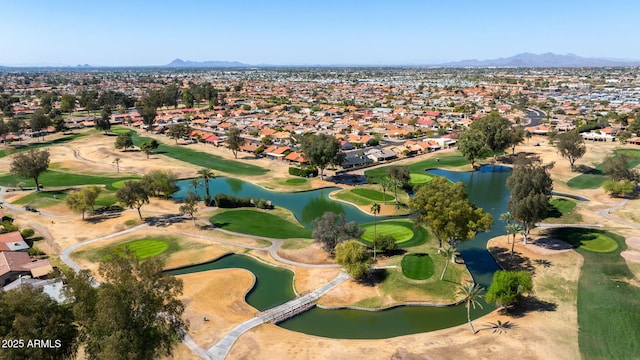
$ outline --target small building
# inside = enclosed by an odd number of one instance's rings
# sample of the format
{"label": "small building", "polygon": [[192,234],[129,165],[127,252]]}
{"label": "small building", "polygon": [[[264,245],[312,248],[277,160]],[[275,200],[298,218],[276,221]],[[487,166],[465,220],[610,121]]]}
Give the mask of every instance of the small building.
{"label": "small building", "polygon": [[6,251],[0,251],[0,286],[4,286],[16,280],[22,276],[28,275],[34,278],[42,277],[53,271],[53,268],[48,260],[32,260],[26,252]]}
{"label": "small building", "polygon": [[24,240],[21,234],[17,231],[8,233],[0,234],[0,251],[20,251],[25,252],[29,250],[29,246]]}

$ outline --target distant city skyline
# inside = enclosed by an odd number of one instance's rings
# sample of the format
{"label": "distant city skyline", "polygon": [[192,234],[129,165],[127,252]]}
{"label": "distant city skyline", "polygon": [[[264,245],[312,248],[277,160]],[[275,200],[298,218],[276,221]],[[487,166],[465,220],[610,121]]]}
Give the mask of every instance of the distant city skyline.
{"label": "distant city skyline", "polygon": [[640,60],[640,48],[634,45],[640,34],[635,17],[640,11],[640,3],[633,1],[525,1],[519,0],[482,2],[462,0],[452,1],[329,1],[317,2],[276,0],[272,1],[241,0],[237,1],[128,1],[90,2],[74,0],[49,1],[48,0],[2,2],[3,18],[0,22],[0,66],[74,66],[82,63],[97,66],[150,66],[165,65],[177,58],[194,61],[236,61],[247,64],[259,65],[428,65],[468,59],[481,60],[512,56],[519,53],[571,53],[584,57]]}

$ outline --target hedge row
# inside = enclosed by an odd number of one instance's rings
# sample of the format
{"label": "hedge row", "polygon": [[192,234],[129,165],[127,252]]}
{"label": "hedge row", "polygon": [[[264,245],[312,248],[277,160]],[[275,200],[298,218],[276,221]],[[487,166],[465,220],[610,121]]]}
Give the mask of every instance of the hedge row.
{"label": "hedge row", "polygon": [[261,209],[272,209],[274,208],[270,201],[265,199],[257,198],[258,199],[234,197],[230,195],[224,194],[217,194],[214,198],[217,207],[222,208],[254,207]]}
{"label": "hedge row", "polygon": [[291,175],[303,177],[314,177],[318,176],[318,172],[317,168],[313,167],[309,167],[301,169],[302,168],[293,167],[289,167],[289,174]]}

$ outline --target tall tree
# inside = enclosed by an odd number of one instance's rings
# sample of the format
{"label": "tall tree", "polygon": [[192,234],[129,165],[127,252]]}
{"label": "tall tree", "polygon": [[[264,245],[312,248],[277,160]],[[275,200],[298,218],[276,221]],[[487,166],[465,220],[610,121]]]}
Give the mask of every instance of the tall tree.
{"label": "tall tree", "polygon": [[79,325],[86,353],[90,359],[154,359],[171,356],[174,346],[178,344],[186,333],[188,324],[182,318],[185,307],[178,297],[182,294],[183,286],[181,280],[163,273],[163,261],[156,257],[140,261],[132,251],[126,249],[114,250],[107,260],[100,263],[99,273],[104,280],[97,288],[93,288],[94,283],[86,270],[78,274],[68,274],[69,289],[68,296],[74,299],[74,313]]}
{"label": "tall tree", "polygon": [[110,120],[112,113],[112,111],[110,107],[106,106],[102,109],[100,117],[96,117],[94,120],[94,125],[97,130],[105,131],[104,132],[106,135],[107,131],[111,129],[111,125]]}
{"label": "tall tree", "polygon": [[513,129],[510,122],[505,117],[500,116],[498,112],[494,111],[487,116],[474,121],[470,127],[481,131],[484,135],[485,144],[489,150],[491,150],[495,159],[498,153],[505,151],[511,144],[513,137],[512,135]]}
{"label": "tall tree", "polygon": [[[78,345],[78,334],[71,306],[65,303],[60,304],[40,289],[27,285],[23,285],[15,289],[0,292],[0,339],[2,339],[2,359],[11,360],[34,359],[74,359]],[[50,346],[31,346],[28,342],[36,339],[45,339],[51,342]]]}
{"label": "tall tree", "polygon": [[303,136],[301,143],[302,152],[311,165],[319,168],[321,179],[323,179],[324,170],[329,165],[341,165],[344,161],[346,155],[340,151],[340,143],[335,137],[325,134],[311,135]]}
{"label": "tall tree", "polygon": [[397,189],[404,187],[408,185],[410,180],[410,171],[408,166],[392,166],[387,169],[387,175],[390,181],[390,184],[393,186],[395,199],[397,204],[399,203],[397,193]]}
{"label": "tall tree", "polygon": [[444,280],[444,278],[449,262],[455,263],[455,258],[460,255],[460,254],[455,247],[451,246],[447,246],[444,248],[439,249],[439,254],[445,258],[445,265],[441,274],[440,280]]}
{"label": "tall tree", "polygon": [[506,231],[508,235],[507,236],[513,235],[513,238],[511,250],[511,258],[513,257],[516,238],[517,234],[518,234],[522,233],[524,229],[522,225],[518,223],[510,223],[505,226],[505,231]]}
{"label": "tall tree", "polygon": [[191,129],[188,124],[182,123],[177,123],[179,124],[174,124],[169,127],[167,134],[169,137],[175,139],[177,145],[179,139],[190,135],[191,131]]}
{"label": "tall tree", "polygon": [[146,127],[147,132],[153,126],[155,119],[157,115],[157,109],[161,104],[161,100],[160,95],[156,92],[152,91],[148,91],[136,104],[136,109],[143,118],[143,123]]}
{"label": "tall tree", "polygon": [[487,291],[485,299],[490,303],[495,303],[499,306],[507,308],[515,304],[522,298],[523,294],[527,294],[533,292],[533,286],[531,273],[526,271],[512,271],[498,270],[493,275],[493,280]]}
{"label": "tall tree", "polygon": [[313,227],[312,235],[316,242],[321,243],[324,249],[332,254],[337,244],[349,239],[357,238],[362,235],[363,231],[354,221],[347,222],[344,214],[338,214],[331,212],[325,212],[321,217],[314,219],[312,223]]}
{"label": "tall tree", "polygon": [[151,139],[151,140],[143,142],[140,147],[141,151],[143,151],[146,155],[147,159],[149,159],[149,155],[154,152],[154,150],[158,148],[159,147],[159,143],[155,139]]}
{"label": "tall tree", "polygon": [[10,131],[9,132],[9,128],[3,119],[0,119],[0,140],[5,143],[5,147],[8,143],[8,140],[6,139],[6,135],[8,135]]}
{"label": "tall tree", "polygon": [[94,186],[89,186],[81,189],[70,192],[65,199],[65,204],[73,211],[82,213],[82,220],[85,220],[85,212],[90,210],[94,210],[95,203],[98,197],[101,192],[101,188]]}
{"label": "tall tree", "polygon": [[570,163],[571,171],[574,171],[575,167],[574,168],[575,161],[583,156],[586,152],[586,146],[582,137],[576,130],[571,131],[557,135],[555,145],[562,157],[568,159]]}
{"label": "tall tree", "polygon": [[543,165],[538,157],[529,158],[520,157],[516,162],[512,173],[507,180],[506,185],[510,192],[510,196],[508,207],[510,212],[514,218],[522,223],[524,228],[523,236],[523,240],[526,245],[530,230],[534,227],[536,223],[547,217],[553,184],[549,171],[554,163]]}
{"label": "tall tree", "polygon": [[179,208],[180,214],[187,215],[191,217],[195,226],[196,224],[195,219],[195,215],[198,211],[197,205],[199,198],[197,194],[192,192],[188,192],[184,198],[184,202]]}
{"label": "tall tree", "polygon": [[227,132],[227,143],[228,147],[232,152],[235,158],[237,159],[237,155],[238,151],[244,142],[244,139],[240,136],[241,132],[236,126],[231,126]]}
{"label": "tall tree", "polygon": [[376,259],[377,249],[376,250],[377,236],[377,216],[380,212],[381,208],[379,204],[378,203],[374,203],[371,207],[370,211],[374,214],[374,230],[373,251],[373,262],[375,263]]}
{"label": "tall tree", "polygon": [[525,137],[525,130],[521,127],[517,127],[513,129],[514,130],[510,133],[511,135],[510,142],[510,146],[512,150],[512,154],[515,154],[515,147],[523,142]]}
{"label": "tall tree", "polygon": [[474,167],[477,160],[484,158],[488,155],[488,149],[486,146],[485,134],[480,130],[473,128],[467,128],[461,135],[458,142],[458,148],[464,157],[471,162],[472,167]]}
{"label": "tall tree", "polygon": [[27,152],[22,152],[14,156],[10,164],[10,172],[14,175],[25,178],[32,178],[38,191],[40,190],[40,185],[38,181],[40,175],[48,170],[48,167],[50,162],[48,150],[41,150],[31,149]]}
{"label": "tall tree", "polygon": [[193,108],[194,104],[195,98],[193,94],[189,89],[185,89],[182,93],[182,100],[186,108]]}
{"label": "tall tree", "polygon": [[409,206],[414,212],[416,224],[428,226],[438,239],[440,249],[445,239],[452,247],[458,242],[468,240],[474,236],[477,231],[485,231],[489,230],[493,222],[492,216],[476,206],[468,200],[467,195],[461,182],[451,185],[444,177],[436,177],[426,186],[421,187],[409,201]]}
{"label": "tall tree", "polygon": [[131,132],[123,132],[118,134],[115,141],[114,147],[117,149],[124,149],[125,152],[128,148],[129,148],[134,146]]}
{"label": "tall tree", "polygon": [[476,306],[483,307],[480,298],[481,300],[485,289],[478,284],[468,282],[461,285],[458,290],[458,295],[461,295],[463,298],[467,312],[467,317],[468,321],[472,334],[477,333],[473,326],[470,316],[470,311],[471,307],[476,308]]}
{"label": "tall tree", "polygon": [[121,161],[121,158],[117,157],[113,160],[114,161],[112,162],[116,164],[117,172],[118,174],[120,170],[120,169],[119,165]]}
{"label": "tall tree", "polygon": [[138,212],[140,220],[143,220],[141,214],[141,207],[145,204],[149,204],[149,191],[145,185],[142,181],[137,181],[129,180],[124,183],[124,186],[116,191],[116,197],[120,203],[126,207],[133,209],[135,208]]}
{"label": "tall tree", "polygon": [[162,196],[167,199],[179,189],[176,184],[177,180],[176,174],[171,171],[157,170],[153,170],[146,174],[145,174],[141,180],[150,195],[158,197]]}
{"label": "tall tree", "polygon": [[335,249],[335,260],[344,267],[346,272],[355,279],[361,279],[365,277],[370,273],[371,267],[371,259],[365,247],[358,240],[348,240],[337,245]]}
{"label": "tall tree", "polygon": [[634,169],[628,157],[623,155],[618,155],[616,156],[610,156],[605,159],[603,172],[615,181],[627,180],[633,182],[638,182],[639,176],[638,171]]}
{"label": "tall tree", "polygon": [[51,125],[51,119],[46,115],[42,109],[37,109],[32,115],[30,121],[30,126],[32,133],[36,133],[40,132],[43,139],[44,139],[44,135],[47,131],[42,131]]}
{"label": "tall tree", "polygon": [[211,201],[210,191],[209,186],[209,180],[213,179],[214,175],[213,171],[209,168],[202,168],[196,173],[200,176],[199,177],[203,179],[205,187],[205,191],[206,197],[204,198],[205,206],[209,206]]}
{"label": "tall tree", "polygon": [[63,112],[67,112],[71,113],[75,108],[76,102],[76,97],[72,94],[66,93],[61,96],[60,109]]}

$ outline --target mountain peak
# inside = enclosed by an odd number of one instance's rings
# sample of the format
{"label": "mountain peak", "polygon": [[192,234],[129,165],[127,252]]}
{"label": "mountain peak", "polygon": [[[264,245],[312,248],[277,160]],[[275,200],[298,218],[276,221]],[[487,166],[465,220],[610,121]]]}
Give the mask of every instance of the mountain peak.
{"label": "mountain peak", "polygon": [[564,55],[555,54],[550,52],[540,54],[536,54],[525,52],[510,57],[504,58],[484,60],[481,61],[476,59],[445,63],[440,65],[446,67],[605,67],[628,66],[636,66],[640,65],[640,61],[620,61],[598,58],[589,58],[581,57],[571,53]]}
{"label": "mountain peak", "polygon": [[248,67],[251,65],[241,63],[236,61],[231,62],[227,61],[208,61],[198,62],[189,60],[185,61],[179,58],[177,58],[170,63],[163,66],[163,67],[178,68],[178,67],[185,68],[219,68],[242,67]]}

